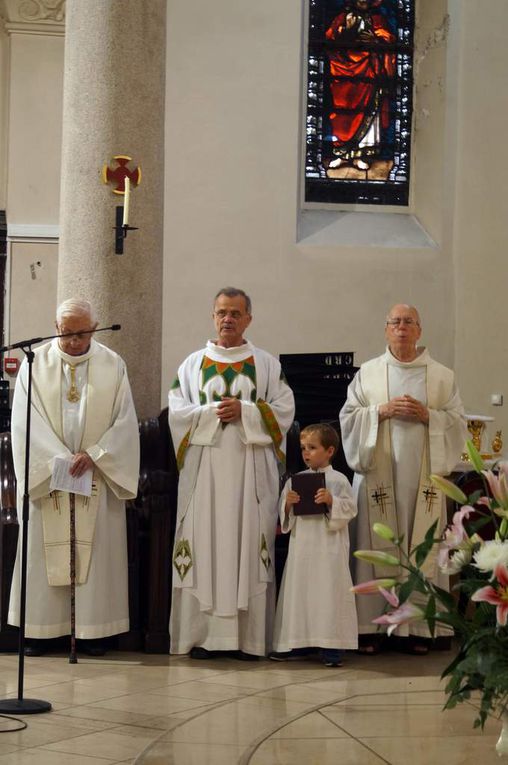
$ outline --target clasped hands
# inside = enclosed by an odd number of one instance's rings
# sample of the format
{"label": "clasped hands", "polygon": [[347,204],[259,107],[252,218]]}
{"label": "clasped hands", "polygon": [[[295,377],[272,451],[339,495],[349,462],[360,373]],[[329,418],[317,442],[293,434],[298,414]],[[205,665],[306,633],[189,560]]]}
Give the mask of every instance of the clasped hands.
{"label": "clasped hands", "polygon": [[[326,504],[330,508],[333,501],[332,496],[329,490],[325,488],[319,488],[314,497],[314,502],[317,504]],[[287,513],[294,504],[298,504],[300,501],[300,496],[295,490],[289,490],[286,497],[286,504],[285,508]]]}
{"label": "clasped hands", "polygon": [[238,398],[223,396],[221,401],[217,407],[217,418],[223,423],[231,423],[241,419],[241,402]]}
{"label": "clasped hands", "polygon": [[88,469],[93,469],[94,465],[93,461],[87,452],[80,452],[73,455],[71,466],[69,470],[71,476],[78,478],[82,476]]}
{"label": "clasped hands", "polygon": [[379,406],[378,411],[380,421],[394,417],[428,424],[429,420],[429,409],[419,401],[406,394],[402,396],[395,397],[386,403]]}

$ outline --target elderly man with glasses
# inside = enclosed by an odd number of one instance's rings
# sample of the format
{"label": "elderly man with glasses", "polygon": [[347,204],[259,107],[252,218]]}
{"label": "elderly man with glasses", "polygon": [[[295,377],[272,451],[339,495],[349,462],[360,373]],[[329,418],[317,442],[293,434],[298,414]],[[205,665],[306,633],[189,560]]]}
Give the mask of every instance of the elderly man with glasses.
{"label": "elderly man with glasses", "polygon": [[[380,539],[371,531],[373,523],[382,522],[391,527],[398,537],[403,537],[406,551],[422,541],[427,530],[437,520],[437,536],[446,524],[445,498],[429,479],[430,474],[448,475],[454,468],[463,450],[466,433],[464,414],[453,371],[433,360],[426,349],[417,345],[421,332],[420,318],[415,307],[397,303],[387,315],[385,333],[388,345],[384,354],[363,364],[348,389],[348,397],[340,415],[344,449],[348,463],[355,472],[354,485],[359,508],[356,549],[379,549],[395,553],[392,542]],[[383,614],[385,602],[381,596],[359,597],[358,611],[362,653],[377,653],[382,643],[373,619]],[[427,653],[429,634],[425,624],[417,622],[400,626],[397,631],[396,646],[413,653]],[[383,575],[393,575],[393,571],[357,560],[354,578],[356,584]],[[428,556],[423,570],[439,585],[447,588],[447,576],[438,570],[436,558]]]}
{"label": "elderly man with glasses", "polygon": [[[30,499],[26,617],[26,655],[39,656],[49,647],[46,640],[70,634],[69,514],[72,494],[74,498],[76,521],[76,559],[75,624],[78,649],[92,655],[102,655],[105,650],[103,638],[129,631],[127,536],[125,500],[136,496],[139,470],[139,445],[138,424],[124,361],[114,352],[93,338],[97,323],[91,303],[80,298],[70,298],[59,305],[56,316],[58,337],[36,349],[33,367],[33,386],[31,402],[31,456],[29,481]],[[15,387],[12,416],[12,439],[14,464],[18,485],[18,508],[24,483],[28,366],[24,360]],[[20,551],[19,547],[13,579],[8,620],[10,624],[20,625]],[[63,472],[70,475],[65,487],[52,485],[60,463]],[[86,474],[89,480],[88,488],[71,488],[70,477],[76,479]]]}
{"label": "elderly man with glasses", "polygon": [[280,363],[268,353],[255,346],[243,336],[252,319],[250,299],[243,290],[227,286],[215,295],[213,315],[216,337],[182,363],[169,395],[169,421],[180,473],[177,522],[173,559],[173,590],[170,623],[171,652],[175,654],[190,653],[191,658],[206,659],[225,651],[233,651],[236,658],[247,659],[264,654],[269,650],[273,625],[275,589],[274,568],[274,546],[279,488],[278,466],[284,461],[285,435],[294,417],[294,397],[282,375]]}

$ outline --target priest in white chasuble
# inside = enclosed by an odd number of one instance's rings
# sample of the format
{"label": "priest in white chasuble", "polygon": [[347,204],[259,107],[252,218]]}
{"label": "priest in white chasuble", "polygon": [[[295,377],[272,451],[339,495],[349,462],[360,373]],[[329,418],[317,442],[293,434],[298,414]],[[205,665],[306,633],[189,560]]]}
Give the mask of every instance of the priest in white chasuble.
{"label": "priest in white chasuble", "polygon": [[[76,479],[91,470],[92,482],[91,497],[75,494],[76,520],[76,588],[75,611],[77,638],[89,642],[129,630],[127,547],[125,500],[136,496],[139,470],[139,431],[125,364],[117,354],[92,338],[97,325],[90,303],[79,299],[70,299],[61,304],[57,311],[56,329],[59,334],[68,334],[36,349],[33,362],[29,491],[30,495],[27,580],[26,631],[28,655],[42,653],[45,639],[70,634],[69,492],[49,489],[57,457],[66,458],[69,464],[63,469]],[[18,490],[18,504],[20,521],[24,486],[27,389],[27,364],[24,360],[16,383],[12,414],[12,447]],[[22,526],[10,598],[9,623],[19,626],[20,557]],[[91,653],[101,653],[101,645],[90,642],[80,645]]]}
{"label": "priest in white chasuble", "polygon": [[180,472],[177,525],[173,555],[173,586],[170,625],[171,653],[191,653],[192,658],[207,658],[221,651],[236,651],[239,658],[263,655],[269,650],[273,625],[275,592],[274,547],[279,489],[279,467],[284,461],[285,435],[294,418],[294,397],[282,375],[280,362],[242,337],[251,321],[251,301],[243,290],[229,287],[219,291],[215,299],[213,317],[218,338],[184,360],[169,394],[169,421]]}
{"label": "priest in white chasuble", "polygon": [[[381,549],[395,553],[389,541],[380,539],[372,531],[372,524],[379,520],[391,527],[398,536],[403,536],[406,551],[422,541],[426,532],[434,522],[438,520],[437,537],[446,524],[446,504],[444,495],[430,481],[429,474],[448,475],[459,461],[467,435],[463,409],[453,371],[432,359],[425,348],[416,346],[421,334],[420,318],[415,308],[399,303],[391,309],[387,317],[385,332],[388,346],[384,354],[363,364],[349,386],[347,400],[340,414],[344,451],[349,465],[355,472],[353,485],[359,508],[355,549]],[[386,601],[379,595],[364,595],[357,598],[360,634],[369,635],[361,640],[364,653],[375,653],[380,645],[375,635],[378,627],[371,620],[384,613]],[[429,635],[425,623],[414,622],[400,626],[396,634],[401,638],[416,637],[398,642],[404,649],[423,654],[429,648],[424,639]],[[355,584],[378,576],[393,575],[393,570],[383,569],[356,560]],[[433,553],[427,559],[423,570],[440,585],[447,588],[447,576],[438,570],[436,557]]]}

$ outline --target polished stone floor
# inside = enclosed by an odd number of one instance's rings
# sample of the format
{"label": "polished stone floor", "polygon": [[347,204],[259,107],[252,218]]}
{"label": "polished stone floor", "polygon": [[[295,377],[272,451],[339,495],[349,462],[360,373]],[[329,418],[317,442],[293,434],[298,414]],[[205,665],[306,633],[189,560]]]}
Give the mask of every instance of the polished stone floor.
{"label": "polished stone floor", "polygon": [[[71,666],[64,655],[25,659],[25,697],[51,701],[53,712],[21,718],[28,724],[25,730],[12,731],[20,722],[0,718],[0,765],[114,765],[121,762],[142,765],[419,765],[501,765],[494,748],[501,727],[497,720],[488,721],[484,733],[472,727],[475,712],[469,704],[443,713],[443,694],[439,674],[452,655],[435,651],[423,658],[392,653],[369,657],[348,654],[342,669],[326,668],[313,659],[278,663],[265,660],[249,664],[232,659],[201,661],[175,657],[111,653],[100,659],[82,658]],[[17,656],[0,654],[0,698],[17,697]]]}

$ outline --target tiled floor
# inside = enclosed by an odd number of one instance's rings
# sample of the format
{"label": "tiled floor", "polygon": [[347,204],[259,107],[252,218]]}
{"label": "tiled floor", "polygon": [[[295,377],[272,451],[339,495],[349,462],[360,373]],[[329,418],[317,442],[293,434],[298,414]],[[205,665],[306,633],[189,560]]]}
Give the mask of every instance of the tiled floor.
{"label": "tiled floor", "polygon": [[[186,658],[112,653],[100,659],[79,658],[78,665],[69,665],[66,656],[31,658],[25,661],[25,697],[49,700],[53,706],[52,713],[23,717],[29,726],[20,732],[11,731],[19,722],[0,719],[0,765],[113,765],[120,762],[141,765],[375,765],[502,765],[494,749],[501,725],[497,720],[489,721],[483,733],[473,728],[474,710],[466,705],[443,713],[443,696],[439,676],[451,654],[434,652],[423,658],[391,653],[371,658],[350,654],[342,669],[327,669],[312,659],[283,663],[265,661],[250,664],[228,659],[202,662]],[[0,698],[17,697],[17,656],[0,654]]]}

